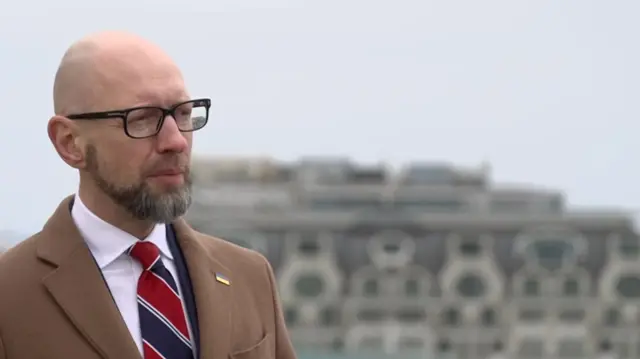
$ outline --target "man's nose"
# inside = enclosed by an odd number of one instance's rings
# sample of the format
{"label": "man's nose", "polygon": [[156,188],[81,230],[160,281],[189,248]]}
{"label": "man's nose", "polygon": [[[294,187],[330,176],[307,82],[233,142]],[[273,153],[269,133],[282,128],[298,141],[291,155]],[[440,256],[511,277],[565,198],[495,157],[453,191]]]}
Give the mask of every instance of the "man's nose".
{"label": "man's nose", "polygon": [[160,130],[157,135],[158,152],[184,152],[188,147],[188,140],[183,132],[180,131],[175,120],[174,120],[173,116],[169,115],[165,119]]}

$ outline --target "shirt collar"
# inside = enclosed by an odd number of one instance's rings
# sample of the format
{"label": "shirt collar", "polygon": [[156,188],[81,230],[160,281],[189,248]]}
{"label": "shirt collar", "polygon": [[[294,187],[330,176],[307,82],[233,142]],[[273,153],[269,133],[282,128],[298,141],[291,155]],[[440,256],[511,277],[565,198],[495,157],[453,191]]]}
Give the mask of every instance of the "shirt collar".
{"label": "shirt collar", "polygon": [[[99,267],[102,269],[107,266],[125,252],[139,240],[130,234],[106,222],[98,217],[87,208],[76,193],[71,213],[72,217],[80,233],[83,237],[87,244]],[[160,250],[163,256],[173,260],[173,256],[169,248],[166,235],[166,224],[156,224],[152,231],[144,240],[154,243]]]}

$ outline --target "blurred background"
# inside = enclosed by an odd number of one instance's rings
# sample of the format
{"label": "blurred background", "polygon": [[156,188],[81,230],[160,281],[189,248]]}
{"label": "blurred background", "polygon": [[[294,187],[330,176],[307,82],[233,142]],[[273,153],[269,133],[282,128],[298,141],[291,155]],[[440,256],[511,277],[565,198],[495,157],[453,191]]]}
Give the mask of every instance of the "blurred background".
{"label": "blurred background", "polygon": [[632,218],[628,214],[595,208],[570,209],[562,192],[528,186],[504,185],[494,179],[487,164],[468,169],[442,163],[410,163],[394,170],[384,165],[362,165],[343,158],[307,158],[289,164],[262,158],[244,159],[197,158],[193,164],[196,186],[189,220],[196,229],[222,237],[265,254],[276,269],[285,313],[291,334],[303,358],[589,358],[616,353],[622,358],[640,357],[638,326],[640,322],[640,247]]}
{"label": "blurred background", "polygon": [[638,43],[640,2],[629,0],[526,0],[446,1],[420,0],[184,0],[114,0],[107,2],[25,0],[6,5],[0,15],[0,96],[3,102],[0,163],[5,173],[0,183],[0,198],[13,205],[0,210],[0,247],[8,247],[38,231],[62,198],[76,190],[78,177],[58,159],[46,135],[45,125],[52,112],[52,80],[61,55],[72,42],[92,31],[120,29],[136,32],[165,48],[183,69],[193,97],[212,97],[214,109],[208,126],[196,134],[194,148],[194,204],[187,217],[195,228],[263,252],[275,267],[289,328],[301,359],[470,358],[640,358],[640,252],[636,224],[640,216],[640,174],[632,155],[639,152],[640,47]]}

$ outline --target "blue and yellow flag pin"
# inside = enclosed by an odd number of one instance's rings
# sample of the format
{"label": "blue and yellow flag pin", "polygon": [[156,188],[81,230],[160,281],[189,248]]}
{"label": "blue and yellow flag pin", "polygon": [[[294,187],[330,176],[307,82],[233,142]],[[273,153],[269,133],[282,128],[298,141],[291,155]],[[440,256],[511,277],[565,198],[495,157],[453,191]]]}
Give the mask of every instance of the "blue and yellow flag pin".
{"label": "blue and yellow flag pin", "polygon": [[217,281],[225,285],[230,286],[231,283],[230,280],[223,275],[219,273],[216,273],[215,276],[216,281]]}

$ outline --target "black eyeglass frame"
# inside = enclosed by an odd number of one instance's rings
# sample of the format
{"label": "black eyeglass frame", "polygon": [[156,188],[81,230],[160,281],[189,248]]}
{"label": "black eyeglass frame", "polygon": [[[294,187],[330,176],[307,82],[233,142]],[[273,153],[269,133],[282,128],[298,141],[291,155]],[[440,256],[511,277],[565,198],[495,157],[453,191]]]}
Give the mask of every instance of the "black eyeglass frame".
{"label": "black eyeglass frame", "polygon": [[[211,100],[207,98],[201,98],[181,102],[169,108],[165,108],[157,106],[141,106],[118,110],[73,114],[64,117],[73,120],[101,120],[114,118],[118,118],[122,119],[125,134],[130,138],[139,139],[152,137],[157,135],[161,129],[167,116],[170,115],[175,119],[175,110],[184,105],[189,103],[193,103],[193,107],[204,107],[206,111],[206,116],[204,124],[201,127],[189,130],[178,129],[182,132],[193,132],[204,128],[208,122],[211,105]],[[145,109],[156,110],[162,111],[162,116],[159,120],[156,130],[153,134],[140,137],[136,136],[132,136],[129,132],[127,124],[127,117],[132,111]]]}

